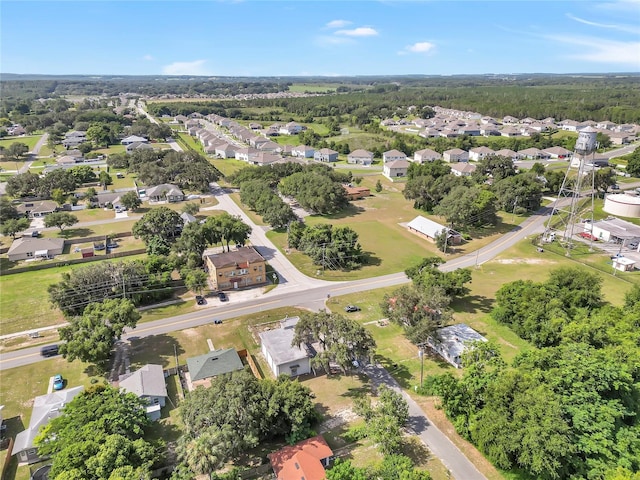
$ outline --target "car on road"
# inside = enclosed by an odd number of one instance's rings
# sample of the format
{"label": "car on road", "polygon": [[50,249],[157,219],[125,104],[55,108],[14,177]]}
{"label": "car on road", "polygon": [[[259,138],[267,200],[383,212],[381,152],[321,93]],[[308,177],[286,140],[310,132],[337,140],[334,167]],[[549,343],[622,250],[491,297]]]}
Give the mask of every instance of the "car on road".
{"label": "car on road", "polygon": [[221,302],[225,302],[228,301],[228,298],[225,292],[220,291],[220,292],[217,293],[218,297]]}
{"label": "car on road", "polygon": [[51,345],[43,346],[40,351],[42,356],[47,357],[54,356],[58,355],[59,351],[59,346],[55,344]]}
{"label": "car on road", "polygon": [[201,295],[196,295],[195,298],[196,302],[198,305],[202,305],[206,304],[206,302],[205,298]]}
{"label": "car on road", "polygon": [[213,323],[217,325],[220,324],[222,324],[222,320],[220,319],[214,319],[214,322]]}
{"label": "car on road", "polygon": [[31,237],[39,237],[39,231],[35,230],[31,232]]}
{"label": "car on road", "polygon": [[612,191],[613,190],[620,190],[620,186],[616,184],[615,184],[610,187]]}
{"label": "car on road", "polygon": [[353,305],[348,305],[344,307],[344,311],[348,313],[357,312],[361,310],[360,307]]}
{"label": "car on road", "polygon": [[62,376],[63,375],[57,374],[53,377],[53,389],[56,390],[60,390],[64,388],[64,380]]}

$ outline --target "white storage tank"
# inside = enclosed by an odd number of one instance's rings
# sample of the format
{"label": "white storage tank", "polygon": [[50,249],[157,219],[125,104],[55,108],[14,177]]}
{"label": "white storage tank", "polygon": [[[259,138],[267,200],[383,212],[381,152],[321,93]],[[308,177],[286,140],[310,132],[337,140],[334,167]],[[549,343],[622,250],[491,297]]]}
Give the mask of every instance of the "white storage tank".
{"label": "white storage tank", "polygon": [[580,154],[584,155],[588,154],[592,152],[596,149],[596,144],[597,130],[591,127],[587,127],[579,131],[578,138],[575,145],[575,151]]}
{"label": "white storage tank", "polygon": [[640,218],[640,195],[622,194],[610,194],[605,197],[604,206],[604,211],[612,215],[625,217]]}

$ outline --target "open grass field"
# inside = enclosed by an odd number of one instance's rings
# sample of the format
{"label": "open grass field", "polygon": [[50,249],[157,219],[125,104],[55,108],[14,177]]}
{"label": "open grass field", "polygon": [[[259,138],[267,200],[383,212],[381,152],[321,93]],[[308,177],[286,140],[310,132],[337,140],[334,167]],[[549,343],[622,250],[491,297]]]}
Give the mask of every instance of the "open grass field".
{"label": "open grass field", "polygon": [[347,143],[351,151],[358,149],[372,150],[375,148],[383,148],[388,140],[388,138],[378,134],[354,131],[350,128],[350,133],[345,135],[339,135],[325,139],[329,142],[332,141],[339,143]]}
{"label": "open grass field", "polygon": [[113,154],[125,153],[126,151],[126,146],[124,145],[118,144],[114,144],[104,148],[94,150],[92,151],[99,154],[108,155],[106,156]]}
{"label": "open grass field", "polygon": [[204,153],[202,145],[196,138],[186,133],[178,133],[176,139],[179,144],[186,150],[190,148],[200,153]]}
{"label": "open grass field", "polygon": [[[322,278],[329,280],[345,280],[358,279],[398,272],[416,263],[423,257],[434,255],[445,256],[435,248],[435,244],[407,230],[404,224],[421,214],[443,223],[442,219],[428,215],[413,208],[413,204],[402,196],[403,185],[391,182],[380,174],[363,177],[361,186],[368,187],[373,193],[376,182],[379,178],[383,185],[383,191],[364,199],[352,202],[348,208],[336,215],[306,217],[305,222],[310,225],[325,223],[348,226],[357,232],[362,249],[369,258],[369,263],[358,270],[347,272],[326,270],[321,273]],[[502,214],[503,221],[493,228],[487,229],[478,228],[470,230],[473,240],[449,250],[446,258],[451,258],[468,253],[484,246],[523,221],[527,217]],[[309,257],[297,251],[290,251],[288,257],[301,271],[310,276],[316,276],[321,267],[313,264]],[[283,231],[270,231],[267,235],[280,250],[287,252],[287,234]]]}
{"label": "open grass field", "polygon": [[221,172],[223,176],[228,176],[247,166],[247,163],[241,160],[231,159],[216,159],[210,158],[209,161]]}
{"label": "open grass field", "polygon": [[298,92],[303,93],[307,92],[314,93],[323,93],[327,92],[334,93],[336,90],[338,85],[329,83],[325,84],[310,84],[302,83],[300,84],[294,84],[289,87],[289,91],[294,92]]}
{"label": "open grass field", "polygon": [[7,148],[14,143],[22,143],[28,146],[30,151],[33,149],[38,141],[43,135],[27,135],[23,136],[4,138],[0,140],[0,147]]}

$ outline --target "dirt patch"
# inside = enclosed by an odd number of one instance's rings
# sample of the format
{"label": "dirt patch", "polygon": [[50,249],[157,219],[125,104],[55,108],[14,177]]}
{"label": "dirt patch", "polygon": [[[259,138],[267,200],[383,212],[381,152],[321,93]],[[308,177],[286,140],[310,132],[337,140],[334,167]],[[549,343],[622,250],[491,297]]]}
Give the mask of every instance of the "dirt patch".
{"label": "dirt patch", "polygon": [[197,329],[191,328],[183,330],[182,329],[181,333],[188,337],[192,338],[202,336],[198,333]]}
{"label": "dirt patch", "polygon": [[322,433],[332,430],[344,424],[357,420],[360,417],[350,408],[344,409],[337,412],[331,417],[326,420],[320,424],[319,428],[319,432]]}
{"label": "dirt patch", "polygon": [[498,263],[505,264],[536,264],[534,265],[550,264],[557,263],[550,260],[535,258],[517,258],[515,259],[502,259],[494,260]]}

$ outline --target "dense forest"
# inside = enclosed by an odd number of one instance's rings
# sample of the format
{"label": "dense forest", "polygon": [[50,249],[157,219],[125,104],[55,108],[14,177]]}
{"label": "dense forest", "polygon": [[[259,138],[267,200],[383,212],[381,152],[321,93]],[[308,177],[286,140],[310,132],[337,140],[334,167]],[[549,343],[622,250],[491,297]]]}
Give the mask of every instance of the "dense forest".
{"label": "dense forest", "polygon": [[524,117],[584,120],[608,120],[618,123],[640,122],[640,76],[636,74],[622,75],[579,76],[575,75],[458,76],[450,77],[429,76],[308,78],[302,77],[263,78],[201,77],[25,77],[5,74],[0,84],[2,91],[1,111],[10,112],[17,104],[62,95],[93,95],[114,96],[124,93],[146,96],[171,95],[190,97],[227,97],[231,95],[282,92],[295,83],[318,82],[331,85],[340,93],[320,96],[251,100],[251,105],[280,108],[300,116],[321,117],[343,115],[356,116],[359,124],[365,124],[373,117],[382,118],[406,113],[406,107],[432,105],[473,111],[499,118],[506,115]]}

